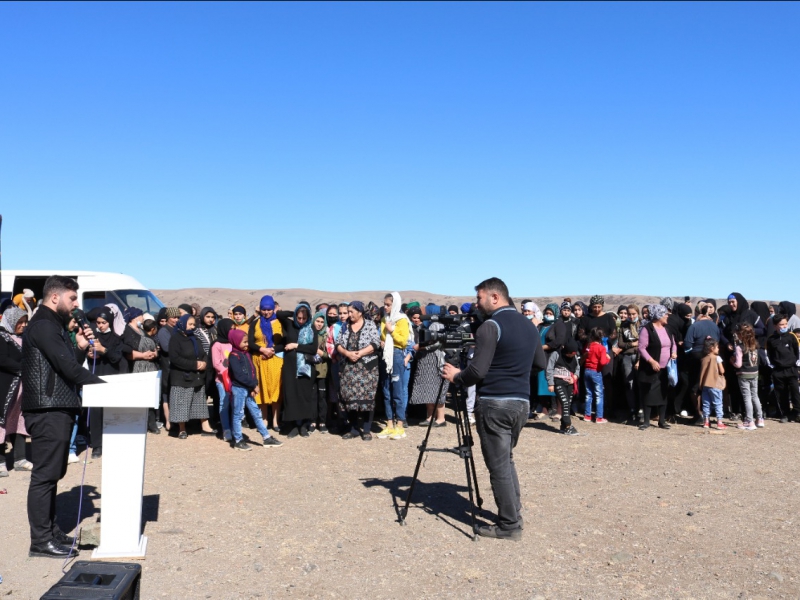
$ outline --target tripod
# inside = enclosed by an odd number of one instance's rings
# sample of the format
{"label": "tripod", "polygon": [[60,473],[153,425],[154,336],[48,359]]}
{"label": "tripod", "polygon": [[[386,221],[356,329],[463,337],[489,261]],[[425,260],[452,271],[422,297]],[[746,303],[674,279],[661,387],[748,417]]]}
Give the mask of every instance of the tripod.
{"label": "tripod", "polygon": [[[425,437],[419,447],[419,453],[414,473],[405,503],[399,514],[399,521],[401,525],[406,525],[406,518],[415,487],[423,458],[426,452],[451,452],[457,454],[464,462],[468,490],[471,509],[472,537],[473,541],[477,541],[476,526],[476,499],[478,509],[484,504],[479,491],[472,447],[474,443],[471,426],[466,408],[466,393],[461,385],[454,386],[453,401],[454,414],[456,419],[457,446],[453,448],[429,448],[428,443],[430,434],[435,418],[435,410],[429,421]],[[445,383],[443,378],[438,391],[435,408],[445,403],[441,398]]]}

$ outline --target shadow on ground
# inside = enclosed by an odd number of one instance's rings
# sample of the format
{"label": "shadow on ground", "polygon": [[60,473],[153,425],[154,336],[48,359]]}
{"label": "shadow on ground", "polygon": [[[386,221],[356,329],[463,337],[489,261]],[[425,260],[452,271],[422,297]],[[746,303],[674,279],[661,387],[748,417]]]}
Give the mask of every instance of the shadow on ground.
{"label": "shadow on ground", "polygon": [[[415,510],[420,509],[437,517],[445,523],[469,537],[473,538],[472,523],[472,505],[469,500],[467,486],[443,482],[427,483],[418,479],[414,489],[408,512],[407,520],[413,516]],[[370,478],[361,480],[362,484],[369,488],[379,486],[383,487],[391,493],[395,512],[399,520],[402,510],[405,506],[408,494],[408,490],[412,480],[411,476],[401,476],[393,479],[384,479]],[[481,525],[485,524],[481,519],[489,519],[491,514],[477,506],[477,499],[475,508],[476,524]]]}

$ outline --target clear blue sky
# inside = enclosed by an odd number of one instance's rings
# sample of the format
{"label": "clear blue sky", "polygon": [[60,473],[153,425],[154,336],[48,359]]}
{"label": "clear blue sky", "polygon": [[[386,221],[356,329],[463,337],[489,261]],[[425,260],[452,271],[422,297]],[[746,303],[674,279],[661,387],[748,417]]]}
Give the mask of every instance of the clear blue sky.
{"label": "clear blue sky", "polygon": [[468,295],[477,281],[494,274],[505,279],[514,295],[625,293],[726,296],[732,289],[754,298],[797,297],[798,224],[800,215],[800,3],[467,4],[5,3],[0,5],[2,72],[0,159],[3,268],[113,270],[133,275],[150,287],[305,287],[329,290],[414,289]]}

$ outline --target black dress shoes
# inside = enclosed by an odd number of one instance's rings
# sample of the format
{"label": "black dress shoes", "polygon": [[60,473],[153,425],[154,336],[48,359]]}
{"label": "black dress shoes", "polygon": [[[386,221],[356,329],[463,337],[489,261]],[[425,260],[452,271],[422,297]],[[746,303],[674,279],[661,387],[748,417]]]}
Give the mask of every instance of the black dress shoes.
{"label": "black dress shoes", "polygon": [[[53,539],[43,544],[31,544],[29,552],[29,557],[66,558],[70,553],[70,548],[62,545],[55,539]],[[77,554],[77,549],[72,553]]]}
{"label": "black dress shoes", "polygon": [[54,540],[60,544],[65,546],[70,547],[75,543],[75,538],[68,535],[64,533],[59,529],[54,532]]}
{"label": "black dress shoes", "polygon": [[102,447],[92,448],[91,457],[93,459],[98,459],[102,457]]}

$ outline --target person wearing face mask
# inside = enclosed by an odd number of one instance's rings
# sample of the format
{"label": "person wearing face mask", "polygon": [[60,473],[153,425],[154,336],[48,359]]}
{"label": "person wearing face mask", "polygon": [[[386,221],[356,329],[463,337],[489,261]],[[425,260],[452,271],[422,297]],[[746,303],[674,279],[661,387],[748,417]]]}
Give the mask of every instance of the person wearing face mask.
{"label": "person wearing face mask", "polygon": [[[773,317],[776,329],[767,341],[767,353],[772,369],[772,379],[779,406],[780,422],[784,423],[788,422],[790,417],[800,422],[800,389],[798,385],[798,361],[800,361],[800,349],[797,336],[789,328],[789,316],[784,314],[778,314]],[[790,401],[792,406],[790,411]]]}
{"label": "person wearing face mask", "polygon": [[175,331],[170,340],[169,352],[171,368],[170,373],[170,421],[179,427],[179,439],[187,439],[186,423],[190,420],[197,419],[201,421],[201,436],[215,436],[216,432],[208,423],[209,417],[205,389],[205,372],[208,366],[208,358],[195,336],[196,318],[190,314],[185,314],[176,322]]}
{"label": "person wearing face mask", "polygon": [[245,308],[241,305],[236,305],[233,309],[233,313],[234,329],[243,331],[247,334],[249,334],[250,325],[247,321],[247,312]]}
{"label": "person wearing face mask", "polygon": [[543,315],[537,304],[532,301],[527,301],[522,304],[522,313],[528,320],[532,321],[534,325],[539,326],[543,319]]}
{"label": "person wearing face mask", "polygon": [[294,311],[277,311],[277,318],[282,325],[284,345],[284,356],[282,374],[283,420],[284,424],[294,424],[287,435],[291,439],[297,436],[308,437],[310,424],[316,415],[316,403],[313,391],[313,385],[315,377],[315,368],[311,362],[314,356],[322,355],[314,335],[311,320],[311,308],[307,302],[301,301]]}
{"label": "person wearing face mask", "polygon": [[[326,312],[326,335],[325,344],[330,360],[326,384],[328,399],[328,416],[327,420],[329,431],[334,434],[340,434],[344,431],[348,431],[346,411],[340,408],[340,369],[342,358],[336,350],[336,340],[341,331],[346,325],[346,317],[342,320],[342,306],[331,303]],[[346,316],[347,310],[346,304],[344,311]]]}
{"label": "person wearing face mask", "polygon": [[[122,349],[128,364],[128,372],[133,373],[158,371],[158,354],[155,340],[146,335],[143,330],[143,324],[144,312],[134,307],[130,307],[124,311],[123,315],[127,325],[121,337]],[[148,412],[148,432],[155,434],[161,434],[157,422],[155,409],[150,408]]]}
{"label": "person wearing face mask", "polygon": [[[540,339],[545,356],[549,360],[550,354],[561,349],[566,341],[566,328],[562,320],[555,317],[559,312],[559,308],[556,304],[552,303],[546,305],[542,315],[542,321],[538,326]],[[555,403],[555,394],[548,382],[545,369],[536,374],[536,389],[539,405],[551,404],[548,416],[552,419],[558,419],[558,412],[561,408],[561,403]]]}
{"label": "person wearing face mask", "polygon": [[261,412],[265,424],[271,426],[274,431],[278,431],[281,406],[281,376],[284,359],[284,342],[282,322],[277,318],[274,298],[268,294],[261,298],[259,305],[259,319],[249,328],[248,337],[248,345],[255,369],[258,382],[258,387],[255,398]]}
{"label": "person wearing face mask", "polygon": [[[87,315],[95,337],[95,343],[87,350],[87,362],[93,369],[97,376],[114,375],[128,372],[128,366],[123,354],[124,347],[121,339],[113,330],[114,315],[106,305],[91,310]],[[103,408],[93,408],[90,412],[90,434],[93,459],[100,458],[102,454]]]}
{"label": "person wearing face mask", "polygon": [[636,381],[636,368],[639,357],[638,349],[639,343],[640,320],[639,315],[640,311],[638,306],[632,304],[624,307],[627,317],[620,325],[617,346],[620,351],[620,362],[622,366],[622,373],[626,400],[629,412],[628,423],[632,425],[637,425],[639,409]]}

